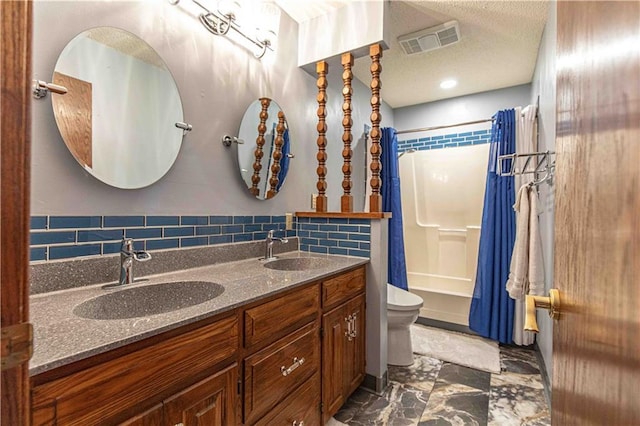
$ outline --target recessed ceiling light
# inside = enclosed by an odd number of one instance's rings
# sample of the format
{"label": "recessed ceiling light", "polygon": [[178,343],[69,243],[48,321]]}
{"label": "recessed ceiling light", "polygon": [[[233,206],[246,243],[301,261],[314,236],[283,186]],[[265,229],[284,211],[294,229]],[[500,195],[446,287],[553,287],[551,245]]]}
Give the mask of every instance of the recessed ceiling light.
{"label": "recessed ceiling light", "polygon": [[449,89],[454,87],[457,85],[457,81],[452,79],[447,79],[449,80],[445,80],[440,83],[440,87],[443,89]]}

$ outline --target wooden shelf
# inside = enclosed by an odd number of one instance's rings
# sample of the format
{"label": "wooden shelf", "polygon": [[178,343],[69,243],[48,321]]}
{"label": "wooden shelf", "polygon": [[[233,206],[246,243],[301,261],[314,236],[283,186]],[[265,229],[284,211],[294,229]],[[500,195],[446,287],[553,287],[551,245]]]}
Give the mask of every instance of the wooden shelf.
{"label": "wooden shelf", "polygon": [[387,219],[392,217],[392,212],[350,212],[346,213],[338,212],[295,212],[296,217],[331,218],[343,218],[366,219]]}

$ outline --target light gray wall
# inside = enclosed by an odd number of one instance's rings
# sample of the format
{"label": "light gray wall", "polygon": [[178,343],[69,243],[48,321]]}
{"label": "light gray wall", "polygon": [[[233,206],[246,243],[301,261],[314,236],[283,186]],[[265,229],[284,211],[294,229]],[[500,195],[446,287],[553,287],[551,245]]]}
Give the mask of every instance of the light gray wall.
{"label": "light gray wall", "polygon": [[[554,0],[550,6],[546,25],[541,42],[531,90],[531,103],[535,103],[539,95],[539,151],[555,150],[556,124],[556,41],[557,27],[556,4]],[[541,185],[539,188],[540,204],[543,208],[543,213],[539,216],[545,271],[545,295],[554,284],[554,185]],[[540,331],[536,338],[543,357],[547,371],[551,379],[553,367],[552,362],[552,354],[553,322],[544,311],[537,314]]]}
{"label": "light gray wall", "polygon": [[512,108],[516,106],[525,106],[530,102],[531,84],[517,86],[448,99],[416,105],[394,109],[394,122],[396,130],[400,131],[417,128],[445,125],[491,118],[498,110]]}
{"label": "light gray wall", "polygon": [[[175,79],[183,101],[185,121],[193,125],[193,131],[186,136],[176,162],[164,178],[149,187],[137,190],[121,190],[106,185],[86,173],[75,161],[66,148],[55,125],[50,98],[32,102],[32,215],[228,214],[280,214],[287,211],[309,211],[310,194],[316,191],[316,86],[314,77],[297,68],[297,24],[283,12],[281,17],[277,52],[273,56],[258,61],[244,48],[223,37],[216,37],[205,30],[194,16],[178,6],[172,6],[166,1],[146,1],[124,2],[98,1],[50,2],[34,2],[33,66],[34,78],[50,81],[58,55],[67,43],[80,32],[96,26],[115,26],[134,33],[149,43],[166,62]],[[269,201],[258,201],[249,195],[241,180],[237,167],[235,147],[225,149],[219,140],[225,134],[237,134],[244,111],[255,99],[266,96],[275,99],[287,115],[294,154],[286,184],[279,195]],[[330,210],[338,211],[342,177],[341,107],[342,103],[340,69],[331,69],[329,74],[328,133],[329,172],[327,177]],[[370,89],[354,80],[353,111],[353,131],[355,140],[369,120]],[[382,105],[383,126],[393,126],[393,112],[387,105]]]}

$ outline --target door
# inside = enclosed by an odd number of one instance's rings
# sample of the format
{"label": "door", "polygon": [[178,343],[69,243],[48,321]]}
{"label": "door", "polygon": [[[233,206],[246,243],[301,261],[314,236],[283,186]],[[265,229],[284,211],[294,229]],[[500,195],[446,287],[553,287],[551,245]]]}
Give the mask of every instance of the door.
{"label": "door", "polygon": [[237,363],[232,366],[195,384],[164,402],[165,412],[165,418],[168,425],[193,426],[233,426],[236,421],[236,410],[235,412],[237,394],[238,372]]}
{"label": "door", "polygon": [[345,346],[344,367],[344,388],[345,398],[352,394],[358,387],[364,379],[365,371],[366,345],[365,347],[365,296],[361,295],[348,302],[346,309],[346,314],[352,318],[351,333],[351,339],[347,338]]}
{"label": "door", "polygon": [[640,408],[638,389],[640,378],[640,2],[577,2],[559,1],[557,37],[557,178],[555,184],[555,285],[560,291],[562,305],[560,318],[554,327],[553,355],[552,424],[557,425],[640,425]]}
{"label": "door", "polygon": [[323,331],[322,344],[322,391],[323,413],[323,424],[327,422],[332,415],[342,406],[345,401],[344,388],[344,365],[345,347],[346,339],[345,335],[346,329],[346,303],[323,315],[322,324]]}
{"label": "door", "polygon": [[[0,282],[0,325],[2,329],[2,359],[4,364],[7,355],[14,358],[7,367],[3,365],[0,383],[1,425],[29,425],[29,410],[28,356],[20,355],[22,349],[29,347],[29,329],[20,330],[28,320],[29,205],[30,149],[29,144],[30,122],[31,36],[31,2],[23,1],[0,1],[1,24],[0,31],[0,53],[1,67],[0,80],[2,117],[1,121],[0,168]],[[26,340],[21,341],[21,336],[27,336]]]}

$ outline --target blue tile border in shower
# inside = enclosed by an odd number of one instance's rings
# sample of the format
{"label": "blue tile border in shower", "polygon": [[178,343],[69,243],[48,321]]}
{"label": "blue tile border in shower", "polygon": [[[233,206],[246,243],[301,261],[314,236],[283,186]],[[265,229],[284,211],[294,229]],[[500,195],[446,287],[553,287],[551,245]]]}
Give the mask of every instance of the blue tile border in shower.
{"label": "blue tile border in shower", "polygon": [[428,137],[422,137],[418,139],[411,139],[398,141],[398,152],[400,153],[410,149],[421,150],[428,150],[448,148],[489,143],[490,141],[490,129],[485,129],[458,133],[453,133]]}
{"label": "blue tile border in shower", "polygon": [[293,230],[285,231],[285,215],[269,216],[265,215],[253,216],[243,215],[239,216],[223,215],[218,216],[204,215],[95,216],[46,216],[38,215],[31,217],[30,252],[30,261],[41,261],[117,253],[120,249],[120,241],[123,236],[135,238],[135,250],[154,250],[211,245],[239,242],[265,240],[268,230],[276,230],[278,235],[297,236],[297,218],[294,217]]}

